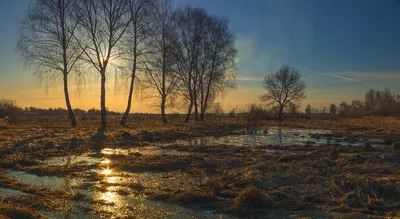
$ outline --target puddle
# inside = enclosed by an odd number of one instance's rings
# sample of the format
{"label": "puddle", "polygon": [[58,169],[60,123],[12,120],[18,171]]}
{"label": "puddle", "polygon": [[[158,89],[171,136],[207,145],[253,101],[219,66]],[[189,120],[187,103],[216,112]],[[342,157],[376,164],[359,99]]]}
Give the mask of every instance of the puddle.
{"label": "puddle", "polygon": [[47,166],[59,166],[78,165],[89,165],[98,164],[99,162],[99,158],[94,158],[96,157],[91,156],[91,154],[86,154],[82,155],[73,155],[69,156],[57,157],[51,158],[44,161],[42,163]]}
{"label": "puddle", "polygon": [[43,188],[47,188],[51,189],[64,191],[69,192],[83,183],[83,180],[73,179],[51,176],[39,176],[21,171],[17,171],[9,170],[4,176],[13,178],[19,180],[21,183],[28,184],[38,187]]}
{"label": "puddle", "polygon": [[[345,138],[329,137],[323,134],[329,134],[332,132],[328,130],[314,129],[292,128],[284,128],[275,127],[271,128],[268,128],[268,133],[264,135],[264,129],[260,129],[255,135],[234,135],[219,137],[215,137],[211,136],[195,138],[188,140],[178,140],[174,143],[178,145],[189,146],[210,146],[219,145],[250,146],[263,146],[267,145],[278,146],[301,145],[312,145],[314,146],[335,143],[345,145],[358,146],[363,143],[364,139],[358,138],[347,139]],[[382,141],[378,139],[370,139],[370,142],[377,146],[383,145]]]}
{"label": "puddle", "polygon": [[178,156],[188,156],[192,154],[189,152],[183,152],[175,150],[169,149],[164,148],[164,146],[153,146],[151,147],[146,147],[126,148],[122,148],[124,149],[118,148],[119,149],[106,148],[101,151],[102,154],[107,155],[127,155],[125,156],[137,154],[146,155],[157,155]]}
{"label": "puddle", "polygon": [[[91,181],[86,178],[77,178],[46,176],[40,176],[20,171],[8,170],[5,176],[16,179],[23,183],[32,185],[37,187],[83,194],[89,201],[82,202],[83,199],[69,202],[70,209],[65,212],[59,212],[39,211],[44,215],[50,218],[95,218],[99,216],[109,218],[124,218],[128,217],[151,218],[226,218],[226,216],[207,211],[186,208],[181,206],[166,203],[158,201],[145,200],[143,193],[136,192],[137,190],[146,189],[146,191],[156,191],[161,188],[177,187],[184,188],[198,185],[201,181],[193,178],[188,174],[175,172],[165,173],[129,173],[121,171],[114,171],[108,167],[112,160],[104,159],[97,159],[99,167],[86,173],[91,174],[96,176],[95,180]],[[5,194],[16,195],[20,192],[16,190],[4,190],[0,189],[0,194]],[[140,184],[142,188],[135,186]]]}
{"label": "puddle", "polygon": [[[90,153],[78,156],[55,157],[44,161],[40,165],[65,167],[85,165],[79,178],[48,176],[39,176],[20,171],[8,170],[5,176],[17,179],[23,183],[32,185],[37,187],[82,194],[84,199],[69,202],[70,210],[63,212],[39,211],[44,215],[50,218],[124,218],[128,217],[151,218],[228,218],[224,215],[216,214],[215,212],[192,209],[157,201],[146,200],[145,192],[141,192],[144,188],[146,192],[156,192],[162,189],[174,188],[188,189],[202,184],[205,177],[200,179],[178,171],[161,173],[148,172],[140,173],[132,173],[111,169],[113,162],[111,155],[118,155],[133,156],[138,154],[147,155],[188,156],[193,153],[164,148],[169,145],[158,145],[153,146],[128,148],[105,148],[99,153]],[[269,128],[266,135],[262,129],[255,135],[236,135],[220,137],[205,137],[176,141],[176,145],[189,146],[210,146],[214,145],[257,146],[274,145],[278,146],[297,145],[319,145],[333,143],[353,145],[360,145],[364,139],[327,137],[330,131],[314,129],[278,128]],[[0,195],[19,195],[24,193],[17,190],[0,188]],[[378,139],[371,139],[371,142],[379,143]],[[280,150],[271,150],[271,152],[283,152]]]}
{"label": "puddle", "polygon": [[21,191],[7,188],[0,188],[0,196],[8,196],[21,195],[25,195],[27,194]]}

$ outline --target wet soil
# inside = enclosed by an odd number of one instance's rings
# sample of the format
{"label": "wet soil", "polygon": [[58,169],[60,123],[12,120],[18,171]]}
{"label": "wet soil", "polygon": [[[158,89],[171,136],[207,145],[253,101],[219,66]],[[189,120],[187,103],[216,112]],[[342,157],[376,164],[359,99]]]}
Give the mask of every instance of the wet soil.
{"label": "wet soil", "polygon": [[[1,153],[0,168],[0,216],[9,217],[13,214],[24,214],[28,218],[39,218],[43,216],[51,218],[92,218],[96,217],[119,218],[133,217],[140,218],[297,218],[395,218],[400,216],[400,151],[391,148],[384,135],[367,135],[373,128],[364,128],[360,125],[354,127],[352,132],[327,129],[322,130],[315,127],[283,124],[283,128],[267,127],[268,135],[261,131],[255,135],[246,135],[241,124],[225,124],[189,125],[176,130],[172,127],[146,128],[152,137],[141,128],[137,129],[129,128],[91,133],[83,130],[67,131],[63,134],[63,128],[43,128],[39,131],[20,127],[19,138],[13,139],[15,128],[0,130]],[[376,134],[379,127],[373,127]]]}

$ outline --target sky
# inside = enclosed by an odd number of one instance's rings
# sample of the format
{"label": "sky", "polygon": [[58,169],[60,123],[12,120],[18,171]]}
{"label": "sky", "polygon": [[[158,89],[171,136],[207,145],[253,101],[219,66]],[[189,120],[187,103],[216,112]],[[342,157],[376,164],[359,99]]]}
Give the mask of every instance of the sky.
{"label": "sky", "polygon": [[[226,111],[235,107],[244,108],[252,103],[259,103],[259,97],[263,92],[263,78],[268,74],[275,71],[283,64],[289,64],[299,69],[307,86],[307,99],[302,102],[303,106],[310,104],[316,108],[343,101],[350,101],[354,99],[363,99],[366,91],[370,88],[381,90],[388,88],[395,93],[400,94],[400,0],[248,0],[174,0],[175,6],[179,7],[187,5],[204,8],[212,14],[222,16],[230,20],[230,27],[236,35],[236,47],[238,51],[238,62],[237,89],[217,98]],[[15,99],[20,106],[53,107],[65,107],[61,84],[55,84],[49,89],[36,81],[28,68],[24,67],[22,60],[15,51],[18,21],[22,18],[30,3],[30,0],[19,0],[5,2],[0,9],[0,97]],[[99,81],[92,80],[79,90],[71,87],[71,100],[74,108],[99,108]],[[127,95],[124,88],[115,89],[112,82],[108,82],[107,105],[110,110],[121,111],[125,108]],[[153,107],[140,95],[136,95],[133,104],[133,112],[151,112],[159,110]]]}

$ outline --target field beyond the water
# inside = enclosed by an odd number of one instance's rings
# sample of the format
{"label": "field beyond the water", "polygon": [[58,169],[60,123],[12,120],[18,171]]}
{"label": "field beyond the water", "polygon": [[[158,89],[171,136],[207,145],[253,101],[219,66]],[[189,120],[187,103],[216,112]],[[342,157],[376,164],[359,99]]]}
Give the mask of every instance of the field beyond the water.
{"label": "field beyond the water", "polygon": [[44,116],[25,116],[16,124],[0,123],[0,218],[307,218],[400,218],[400,118],[382,117],[346,118],[333,120],[317,119],[306,120],[266,121],[261,122],[256,133],[249,134],[246,130],[249,125],[245,117],[208,117],[206,122],[191,122],[187,124],[181,122],[183,118],[170,118],[170,123],[163,124],[158,116],[131,116],[126,127],[118,126],[120,117],[109,116],[109,128],[99,131],[100,121],[98,117],[78,117],[79,127],[75,129],[70,128],[67,118]]}

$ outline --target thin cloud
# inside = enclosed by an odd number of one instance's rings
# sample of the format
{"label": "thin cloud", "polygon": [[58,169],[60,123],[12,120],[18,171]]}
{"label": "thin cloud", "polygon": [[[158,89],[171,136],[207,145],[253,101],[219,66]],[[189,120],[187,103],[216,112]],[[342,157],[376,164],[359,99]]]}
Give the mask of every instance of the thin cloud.
{"label": "thin cloud", "polygon": [[265,79],[262,77],[237,77],[236,80],[239,81],[262,81]]}
{"label": "thin cloud", "polygon": [[354,79],[354,78],[339,76],[341,75],[334,75],[334,77],[347,81],[352,82],[357,82],[364,83],[362,82]]}

